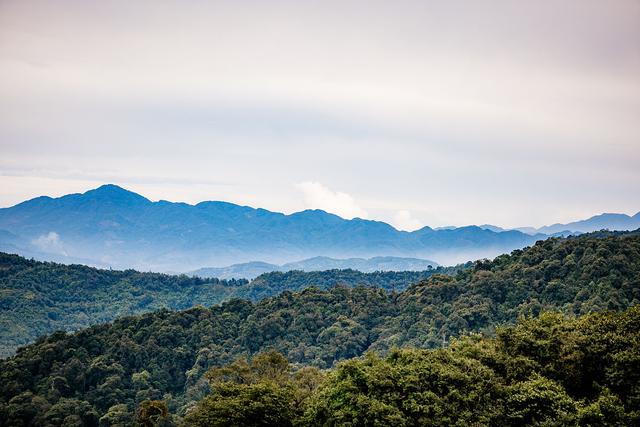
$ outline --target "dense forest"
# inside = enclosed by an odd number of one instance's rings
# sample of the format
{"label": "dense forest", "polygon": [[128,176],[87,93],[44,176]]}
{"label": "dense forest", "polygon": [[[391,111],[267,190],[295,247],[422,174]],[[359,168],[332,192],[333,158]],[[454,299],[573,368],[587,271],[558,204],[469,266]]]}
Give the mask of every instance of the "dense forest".
{"label": "dense forest", "polygon": [[18,256],[0,253],[0,356],[7,356],[13,353],[18,346],[30,343],[41,336],[58,330],[73,331],[93,325],[112,321],[119,317],[144,313],[163,309],[182,310],[199,305],[210,306],[235,297],[249,299],[253,301],[278,294],[284,290],[299,290],[312,285],[325,289],[337,284],[373,286],[391,290],[400,290],[431,275],[455,272],[458,268],[441,268],[420,272],[387,272],[363,273],[352,270],[333,270],[322,272],[308,272],[268,273],[251,281],[207,279],[152,273],[144,273],[131,270],[121,271],[98,269],[80,265],[67,265],[29,260]]}
{"label": "dense forest", "polygon": [[233,297],[255,301],[277,295],[285,291],[299,291],[312,286],[321,289],[328,289],[339,284],[351,287],[357,285],[380,288],[390,292],[403,291],[410,285],[421,281],[436,274],[454,275],[461,269],[470,267],[472,263],[451,267],[440,267],[423,271],[383,271],[368,273],[363,273],[352,269],[316,271],[306,272],[302,271],[274,272],[266,273],[259,276],[246,285],[238,287],[233,293]]}
{"label": "dense forest", "polygon": [[[588,315],[577,320],[554,313],[544,313],[538,318],[521,319],[515,327],[498,327],[496,339],[489,339],[476,334],[453,340],[448,347],[434,350],[414,349],[393,349],[385,357],[369,351],[364,357],[341,362],[328,372],[308,367],[297,368],[279,353],[272,350],[255,355],[251,360],[240,358],[225,366],[213,368],[205,374],[212,392],[190,409],[184,419],[186,426],[393,426],[468,426],[491,425],[512,426],[535,425],[624,426],[640,424],[640,307],[636,306],[620,314],[608,312]],[[179,420],[166,411],[156,420],[171,424]],[[138,409],[138,421],[144,421],[149,417]],[[164,402],[156,401],[156,405],[166,410]],[[152,402],[146,401],[139,407],[144,408]]]}
{"label": "dense forest", "polygon": [[[147,426],[181,421],[193,425],[377,425],[439,425],[499,424],[514,425],[540,424],[621,425],[639,423],[639,312],[636,306],[640,300],[640,233],[601,233],[563,239],[551,239],[489,261],[480,261],[449,276],[438,274],[400,291],[361,286],[308,287],[297,293],[289,291],[255,302],[236,298],[210,308],[198,307],[179,312],[164,310],[121,319],[74,333],[57,332],[19,350],[15,356],[0,362],[0,417],[6,425],[129,425],[134,421]],[[277,293],[285,288],[277,281],[263,285]],[[588,315],[605,309],[626,313]],[[284,273],[294,285],[299,273]],[[258,299],[263,290],[243,295]],[[337,361],[364,356],[368,356],[336,365]],[[516,327],[499,328],[505,324],[512,324],[521,319]]]}
{"label": "dense forest", "polygon": [[29,260],[18,256],[0,253],[0,355],[6,356],[14,351],[17,346],[32,342],[39,336],[59,330],[76,330],[92,325],[111,321],[118,317],[167,308],[179,310],[189,308],[196,304],[211,305],[218,303],[234,288],[248,282],[235,280],[225,281],[139,272],[133,270],[121,271],[98,269],[80,265],[67,265]]}

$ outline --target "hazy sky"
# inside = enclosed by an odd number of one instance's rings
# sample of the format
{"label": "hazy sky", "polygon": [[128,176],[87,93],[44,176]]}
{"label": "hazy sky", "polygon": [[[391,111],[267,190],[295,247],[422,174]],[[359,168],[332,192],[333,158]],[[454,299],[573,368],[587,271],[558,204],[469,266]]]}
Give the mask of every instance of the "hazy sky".
{"label": "hazy sky", "polygon": [[634,213],[640,209],[640,0],[481,1],[185,1],[58,1],[0,0],[0,206],[7,206],[39,194],[58,195],[85,190],[112,181],[151,198],[179,201],[223,200],[287,212],[313,207],[350,217],[357,216],[388,221],[402,228],[490,223],[504,226],[537,225],[570,221],[603,212]]}

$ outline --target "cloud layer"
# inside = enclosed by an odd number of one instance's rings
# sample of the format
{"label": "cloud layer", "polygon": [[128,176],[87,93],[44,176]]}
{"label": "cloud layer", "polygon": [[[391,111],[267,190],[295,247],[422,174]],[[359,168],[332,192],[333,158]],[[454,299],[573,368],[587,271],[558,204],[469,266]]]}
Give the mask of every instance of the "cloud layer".
{"label": "cloud layer", "polygon": [[413,217],[413,215],[407,210],[399,210],[393,218],[392,225],[399,230],[410,231],[414,231],[425,226],[421,221]]}
{"label": "cloud layer", "polygon": [[[554,0],[542,2],[411,1],[271,2],[110,2],[7,0],[0,3],[0,187],[0,205],[5,206],[38,194],[64,194],[112,181],[152,197],[188,201],[220,199],[289,212],[311,206],[334,206],[342,212],[395,222],[399,226],[493,223],[508,226],[565,222],[604,211],[634,213],[639,209],[637,193],[640,181],[640,7],[636,0]],[[293,183],[308,183],[303,198]]]}
{"label": "cloud layer", "polygon": [[46,252],[58,254],[67,255],[67,254],[62,244],[59,234],[53,231],[42,235],[32,241],[32,244],[39,249]]}
{"label": "cloud layer", "polygon": [[362,209],[349,194],[333,191],[318,182],[304,182],[296,185],[297,188],[303,192],[305,205],[307,209],[321,209],[340,216],[347,219],[360,218],[366,219],[368,216],[367,212]]}

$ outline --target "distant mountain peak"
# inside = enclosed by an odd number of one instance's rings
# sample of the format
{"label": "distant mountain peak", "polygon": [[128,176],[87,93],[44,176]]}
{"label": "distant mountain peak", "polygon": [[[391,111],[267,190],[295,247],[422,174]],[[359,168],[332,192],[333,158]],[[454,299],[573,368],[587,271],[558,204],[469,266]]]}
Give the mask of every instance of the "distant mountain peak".
{"label": "distant mountain peak", "polygon": [[304,210],[292,213],[291,215],[304,216],[324,215],[329,216],[338,216],[336,215],[321,209],[306,209]]}
{"label": "distant mountain peak", "polygon": [[82,196],[86,198],[93,198],[101,200],[111,200],[121,202],[140,202],[151,203],[148,199],[141,195],[114,184],[106,184],[83,193]]}
{"label": "distant mountain peak", "polygon": [[105,184],[93,189],[89,190],[82,194],[88,195],[91,194],[135,194],[141,197],[143,197],[131,191],[119,186],[115,184]]}

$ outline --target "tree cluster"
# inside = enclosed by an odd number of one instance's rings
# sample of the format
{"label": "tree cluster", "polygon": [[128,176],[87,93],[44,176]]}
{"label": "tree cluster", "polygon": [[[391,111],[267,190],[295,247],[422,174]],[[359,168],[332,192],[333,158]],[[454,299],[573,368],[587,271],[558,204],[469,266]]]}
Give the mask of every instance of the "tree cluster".
{"label": "tree cluster", "polygon": [[364,273],[353,270],[333,270],[321,272],[307,272],[267,273],[250,282],[243,279],[224,280],[139,272],[133,270],[119,271],[99,269],[80,265],[68,265],[30,260],[0,252],[0,356],[7,356],[13,353],[17,347],[33,342],[39,337],[59,330],[74,331],[96,324],[110,322],[119,317],[140,314],[161,309],[182,310],[197,306],[210,306],[235,297],[255,301],[278,294],[285,290],[297,291],[312,285],[324,289],[340,284],[351,286],[361,285],[399,291],[434,274],[444,274],[456,271],[460,268],[441,268],[420,272],[386,272]]}
{"label": "tree cluster", "polygon": [[307,368],[294,371],[281,354],[272,351],[256,355],[251,362],[240,359],[224,367],[211,369],[206,376],[212,383],[212,393],[200,401],[186,416],[185,425],[194,427],[217,426],[458,426],[481,425],[525,426],[534,425],[617,426],[638,425],[640,419],[640,305],[619,314],[609,312],[584,316],[578,320],[547,311],[537,318],[521,318],[515,327],[498,328],[497,338],[491,339],[475,334],[454,340],[449,347],[434,350],[394,349],[384,357],[368,351],[365,356],[342,362],[327,373]]}
{"label": "tree cluster", "polygon": [[[415,425],[412,417],[423,412],[443,421],[440,399],[452,399],[456,414],[477,413],[457,399],[481,399],[488,394],[497,406],[488,405],[484,420],[500,420],[520,403],[523,407],[521,420],[506,420],[516,426],[544,419],[528,412],[530,394],[548,396],[573,423],[615,409],[622,420],[636,421],[638,348],[637,307],[621,315],[608,314],[571,320],[592,312],[626,310],[640,302],[640,235],[636,233],[604,233],[565,239],[552,239],[492,260],[478,262],[452,276],[435,275],[398,293],[374,287],[334,286],[327,290],[310,287],[296,293],[287,291],[255,303],[237,298],[209,308],[198,307],[179,312],[165,310],[120,319],[73,333],[56,332],[18,350],[15,356],[0,361],[0,419],[8,425],[123,425],[139,417],[143,423],[184,417],[225,390],[230,403],[239,395],[254,396],[259,387],[269,388],[265,400],[296,396],[295,372],[305,366],[331,371],[328,384],[342,385],[355,394],[351,404],[367,413],[378,410],[404,425]],[[288,360],[287,390],[273,390],[260,379],[260,368],[251,366],[256,354],[274,349]],[[321,387],[313,399],[291,409],[291,422],[314,412],[314,419],[342,413],[328,389]],[[411,371],[413,364],[434,371],[433,389],[426,389],[413,399],[407,394],[432,383],[407,383],[405,392],[392,385],[403,377],[371,377],[368,370],[393,373],[395,360],[408,361],[397,369],[418,381],[427,373]],[[243,357],[248,380],[236,381],[224,373],[211,385],[204,373],[234,362]],[[370,400],[358,394],[358,386],[368,391],[368,381],[380,381],[381,395]],[[517,328],[500,329],[501,325],[514,324],[518,318],[533,318],[548,310],[565,313],[567,320],[547,313],[537,321],[522,320]],[[381,356],[358,359],[336,368],[336,361],[355,358],[372,351]],[[476,332],[495,339],[455,340]],[[340,425],[345,419],[326,418],[326,425]],[[414,401],[415,409],[393,407]],[[345,405],[345,418],[356,410]],[[169,415],[165,417],[162,404],[142,402],[163,402]],[[497,389],[475,390],[483,384]]]}

